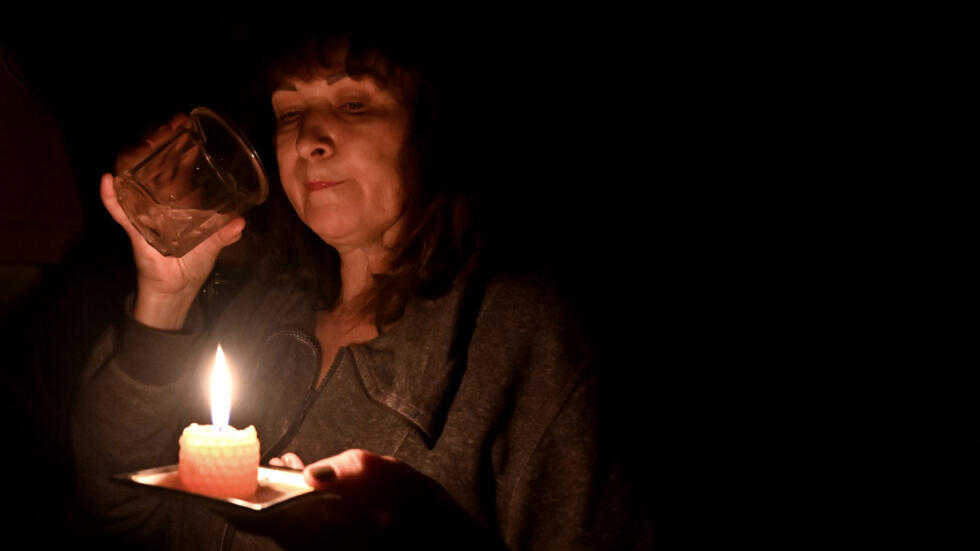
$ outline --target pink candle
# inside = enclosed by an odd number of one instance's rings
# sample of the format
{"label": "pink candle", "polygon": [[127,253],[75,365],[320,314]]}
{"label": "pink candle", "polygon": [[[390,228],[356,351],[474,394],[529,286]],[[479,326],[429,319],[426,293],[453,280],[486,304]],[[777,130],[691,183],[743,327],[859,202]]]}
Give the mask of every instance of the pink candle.
{"label": "pink candle", "polygon": [[219,346],[217,351],[211,382],[212,425],[200,425],[193,423],[185,428],[179,440],[180,448],[178,470],[182,485],[191,492],[222,498],[244,498],[254,495],[257,486],[259,455],[259,442],[254,425],[239,431],[227,424],[230,414],[230,378],[223,352]]}

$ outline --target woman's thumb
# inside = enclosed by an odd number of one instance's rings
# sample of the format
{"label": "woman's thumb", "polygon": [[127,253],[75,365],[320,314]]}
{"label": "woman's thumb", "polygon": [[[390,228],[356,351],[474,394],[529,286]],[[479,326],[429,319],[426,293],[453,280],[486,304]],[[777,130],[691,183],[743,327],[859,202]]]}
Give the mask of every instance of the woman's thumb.
{"label": "woman's thumb", "polygon": [[227,246],[236,242],[240,239],[246,223],[243,217],[239,216],[228,222],[219,232],[219,239],[223,246]]}

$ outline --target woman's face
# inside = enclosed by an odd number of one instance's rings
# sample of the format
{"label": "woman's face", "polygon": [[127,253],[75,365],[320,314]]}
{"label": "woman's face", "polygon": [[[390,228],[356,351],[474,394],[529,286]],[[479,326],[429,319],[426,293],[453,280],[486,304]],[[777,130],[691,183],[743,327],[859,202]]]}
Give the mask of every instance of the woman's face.
{"label": "woman's face", "polygon": [[405,197],[399,157],[408,135],[409,109],[389,91],[379,88],[369,76],[357,81],[343,73],[343,63],[332,64],[339,69],[325,71],[310,81],[288,79],[272,95],[273,108],[277,119],[276,144],[281,180],[285,192],[301,219],[326,242],[342,252],[355,248],[368,248],[389,244],[397,235]]}

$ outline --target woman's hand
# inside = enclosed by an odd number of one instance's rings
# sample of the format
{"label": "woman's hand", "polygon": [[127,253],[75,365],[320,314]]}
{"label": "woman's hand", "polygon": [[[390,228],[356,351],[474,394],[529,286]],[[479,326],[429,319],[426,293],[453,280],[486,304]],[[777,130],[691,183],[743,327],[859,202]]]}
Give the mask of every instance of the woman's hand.
{"label": "woman's hand", "polygon": [[[304,478],[316,491],[282,505],[260,518],[253,516],[230,517],[226,512],[222,514],[239,529],[272,537],[286,549],[321,548],[327,544],[339,548],[372,548],[400,547],[409,548],[504,549],[503,543],[465,512],[440,484],[393,457],[378,455],[364,450],[352,449],[333,457],[318,460],[304,468]],[[269,462],[287,466],[302,465],[302,461],[294,454],[286,454]]]}
{"label": "woman's hand", "polygon": [[274,466],[285,467],[297,470],[301,470],[304,469],[304,465],[301,459],[294,453],[288,452],[279,457],[270,459],[269,463]]}
{"label": "woman's hand", "polygon": [[[134,318],[144,324],[155,328],[172,330],[181,328],[196,295],[213,268],[218,255],[223,248],[239,240],[245,224],[244,218],[238,217],[231,220],[220,230],[182,257],[178,258],[163,256],[147,242],[127,217],[116,196],[112,173],[102,175],[100,190],[102,201],[112,218],[123,227],[131,241],[138,277],[136,301],[134,307]],[[179,115],[146,138],[140,146],[121,152],[115,166],[117,173],[130,167],[175,133],[182,122],[188,118],[184,115]]]}

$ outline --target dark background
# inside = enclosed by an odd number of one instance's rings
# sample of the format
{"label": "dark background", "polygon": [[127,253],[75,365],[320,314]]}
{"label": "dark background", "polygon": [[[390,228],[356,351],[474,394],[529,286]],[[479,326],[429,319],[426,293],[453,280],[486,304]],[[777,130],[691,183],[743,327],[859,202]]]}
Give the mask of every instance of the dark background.
{"label": "dark background", "polygon": [[[190,5],[170,4],[165,12],[123,14],[89,9],[58,13],[57,21],[40,7],[0,22],[0,41],[11,69],[0,73],[0,164],[0,282],[5,345],[2,363],[4,474],[26,466],[32,476],[13,477],[16,494],[26,496],[11,525],[29,531],[42,529],[57,541],[70,542],[77,521],[70,505],[72,481],[68,425],[77,378],[95,338],[119,315],[123,298],[134,289],[134,275],[128,240],[104,210],[98,195],[99,176],[111,170],[117,152],[174,115],[200,105],[212,106],[251,133],[262,127],[266,99],[251,96],[252,53],[271,32],[287,32],[292,19],[305,16],[296,6],[266,10],[256,6],[206,2]],[[633,440],[652,440],[654,432],[655,373],[667,363],[677,325],[652,322],[675,297],[661,285],[680,229],[662,222],[676,216],[677,206],[663,200],[665,186],[671,185],[655,122],[645,117],[663,85],[664,57],[647,57],[653,41],[623,13],[610,21],[587,13],[534,15],[499,12],[455,16],[447,47],[472,52],[471,76],[486,72],[485,86],[473,87],[474,115],[487,165],[473,169],[499,174],[498,185],[480,191],[496,242],[517,266],[550,269],[579,307],[607,365],[609,395]],[[269,171],[275,170],[273,153],[261,136],[253,137]],[[640,484],[648,484],[657,459],[646,455]]]}

